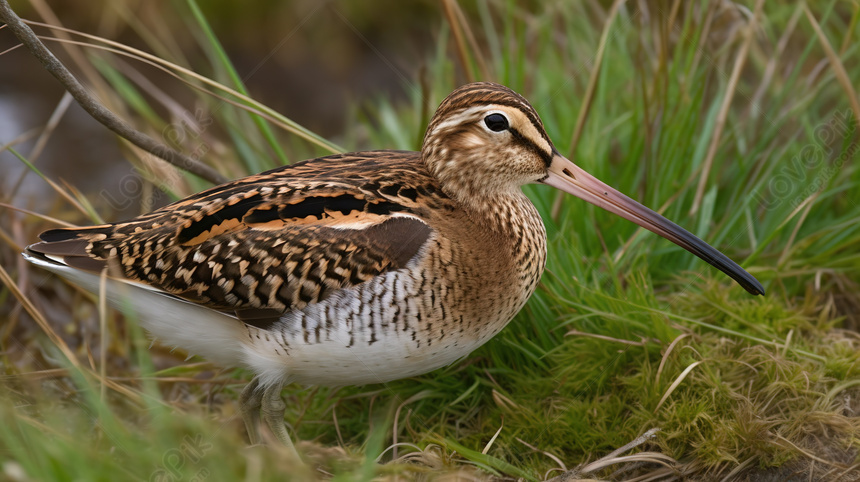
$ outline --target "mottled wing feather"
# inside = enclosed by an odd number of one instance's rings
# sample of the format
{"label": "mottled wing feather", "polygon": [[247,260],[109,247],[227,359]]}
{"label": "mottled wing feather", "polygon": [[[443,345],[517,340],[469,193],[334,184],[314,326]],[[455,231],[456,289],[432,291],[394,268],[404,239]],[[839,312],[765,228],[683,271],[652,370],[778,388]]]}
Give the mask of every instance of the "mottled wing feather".
{"label": "mottled wing feather", "polygon": [[337,290],[364,282],[389,270],[404,268],[434,234],[424,215],[427,209],[444,209],[450,202],[421,164],[418,152],[375,151],[316,159],[288,166],[213,188],[126,222],[85,228],[49,230],[41,235],[42,242],[28,248],[33,252],[61,259],[70,266],[95,272],[115,262],[126,278],[143,282],[174,295],[219,310],[235,312],[240,319],[255,326],[267,326],[280,314],[326,298]]}

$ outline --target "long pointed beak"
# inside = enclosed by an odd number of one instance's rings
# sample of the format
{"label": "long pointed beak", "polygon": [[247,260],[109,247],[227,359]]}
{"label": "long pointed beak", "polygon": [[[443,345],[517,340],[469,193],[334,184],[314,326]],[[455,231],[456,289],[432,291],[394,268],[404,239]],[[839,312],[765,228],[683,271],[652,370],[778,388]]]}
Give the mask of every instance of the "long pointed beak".
{"label": "long pointed beak", "polygon": [[556,152],[550,165],[548,176],[542,182],[568,193],[633,222],[671,241],[689,251],[726,274],[737,282],[752,295],[763,295],[765,291],[759,281],[733,261],[723,254],[697,237],[661,215],[642,205],[604,183],[577,166],[572,162]]}

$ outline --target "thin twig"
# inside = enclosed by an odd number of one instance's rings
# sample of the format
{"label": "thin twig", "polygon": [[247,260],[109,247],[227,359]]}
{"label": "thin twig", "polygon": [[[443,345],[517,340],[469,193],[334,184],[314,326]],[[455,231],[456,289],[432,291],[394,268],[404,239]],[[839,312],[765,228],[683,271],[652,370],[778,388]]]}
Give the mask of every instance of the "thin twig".
{"label": "thin twig", "polygon": [[49,51],[28,26],[24,24],[11,8],[6,0],[0,0],[0,19],[7,24],[12,32],[39,61],[45,69],[59,81],[87,113],[111,130],[133,144],[179,168],[215,184],[225,183],[227,179],[212,168],[190,157],[178,152],[135,129],[110,111],[89,94],[85,88],[57,58]]}
{"label": "thin twig", "polygon": [[183,82],[190,87],[214,96],[220,100],[225,101],[224,96],[219,96],[212,91],[184,78],[186,76],[203,84],[216,89],[238,100],[226,100],[240,108],[259,115],[266,114],[265,118],[279,127],[325,149],[333,153],[340,153],[345,152],[343,148],[329,141],[318,136],[297,123],[287,118],[253,99],[193,71],[138,49],[101,37],[74,30],[34,21],[27,20],[26,24],[49,28],[53,31],[64,31],[97,43],[88,43],[71,40],[64,40],[59,38],[39,37],[43,40],[57,41],[65,44],[72,44],[84,46],[88,48],[98,49],[125,56],[152,66]]}

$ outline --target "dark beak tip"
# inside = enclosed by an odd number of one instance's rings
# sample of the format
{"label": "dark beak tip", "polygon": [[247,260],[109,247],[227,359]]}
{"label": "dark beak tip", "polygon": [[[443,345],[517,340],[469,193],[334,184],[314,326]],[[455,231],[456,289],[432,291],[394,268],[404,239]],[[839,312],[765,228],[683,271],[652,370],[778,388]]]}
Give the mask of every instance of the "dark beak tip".
{"label": "dark beak tip", "polygon": [[764,288],[761,284],[757,279],[754,278],[744,285],[744,288],[751,294],[755,296],[759,295],[764,296],[766,293]]}

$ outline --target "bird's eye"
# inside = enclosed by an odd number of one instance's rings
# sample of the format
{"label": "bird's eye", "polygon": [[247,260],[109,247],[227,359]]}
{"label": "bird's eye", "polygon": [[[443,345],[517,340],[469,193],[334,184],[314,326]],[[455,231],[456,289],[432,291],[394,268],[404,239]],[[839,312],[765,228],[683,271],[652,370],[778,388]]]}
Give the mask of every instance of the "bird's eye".
{"label": "bird's eye", "polygon": [[504,115],[497,113],[492,113],[485,117],[484,121],[488,128],[492,131],[496,132],[500,132],[508,129],[509,127],[508,119]]}

